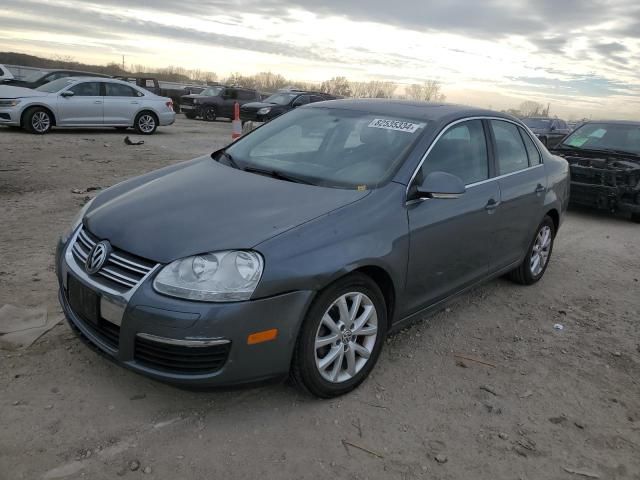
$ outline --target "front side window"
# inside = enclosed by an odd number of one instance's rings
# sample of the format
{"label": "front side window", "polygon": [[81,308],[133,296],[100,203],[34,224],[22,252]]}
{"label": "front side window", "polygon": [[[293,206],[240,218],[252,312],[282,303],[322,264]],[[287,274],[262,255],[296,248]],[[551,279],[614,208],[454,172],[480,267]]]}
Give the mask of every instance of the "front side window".
{"label": "front side window", "polygon": [[527,152],[524,144],[516,125],[505,121],[492,120],[491,124],[496,144],[496,151],[498,170],[498,175],[503,175],[525,169],[529,166],[529,162]]}
{"label": "front side window", "polygon": [[114,83],[105,83],[106,96],[121,97],[135,97],[140,96],[139,92],[133,88],[127,85],[120,84]]}
{"label": "front side window", "polygon": [[427,125],[427,121],[405,118],[388,117],[367,112],[325,108],[299,108],[275,119],[232,144],[227,150],[240,168],[251,168],[282,173],[300,178],[312,184],[338,188],[374,188],[388,181],[397,170],[412,147]]}
{"label": "front side window", "polygon": [[240,90],[239,93],[239,99],[244,100],[252,100],[256,98],[255,94],[251,91],[245,90]]}
{"label": "front side window", "polygon": [[100,82],[84,82],[82,83],[78,83],[68,90],[73,92],[75,96],[100,96]]}
{"label": "front side window", "polygon": [[489,167],[486,141],[482,121],[478,120],[471,120],[456,125],[449,129],[436,143],[423,163],[421,174],[423,178],[434,171],[440,171],[456,175],[467,185],[489,179]]}

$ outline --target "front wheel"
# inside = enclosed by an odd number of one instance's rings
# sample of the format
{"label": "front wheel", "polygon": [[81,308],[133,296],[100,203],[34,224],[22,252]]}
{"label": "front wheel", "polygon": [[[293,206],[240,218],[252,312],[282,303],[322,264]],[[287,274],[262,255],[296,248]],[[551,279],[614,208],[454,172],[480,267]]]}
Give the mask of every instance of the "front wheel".
{"label": "front wheel", "polygon": [[47,133],[52,129],[53,121],[51,114],[47,109],[40,107],[36,107],[26,111],[24,126],[29,132],[36,134],[43,134]]}
{"label": "front wheel", "polygon": [[555,234],[555,225],[553,221],[549,216],[545,216],[538,228],[525,257],[519,267],[509,273],[508,277],[515,282],[525,285],[530,285],[535,283],[541,279],[545,272],[553,249]]}
{"label": "front wheel", "polygon": [[205,121],[212,122],[216,120],[217,118],[217,113],[215,108],[211,106],[204,108],[204,110],[202,116]]}
{"label": "front wheel", "polygon": [[323,398],[330,398],[344,394],[356,388],[371,372],[380,354],[387,329],[387,320],[385,300],[378,286],[367,276],[360,274],[354,274],[340,280],[322,292],[313,303],[303,324],[295,349],[291,373],[294,382],[313,395]]}
{"label": "front wheel", "polygon": [[144,135],[149,135],[153,134],[156,130],[158,126],[158,120],[155,114],[145,111],[138,114],[135,120],[134,126],[137,133]]}
{"label": "front wheel", "polygon": [[640,213],[632,213],[631,216],[631,221],[636,223],[640,223]]}
{"label": "front wheel", "polygon": [[185,113],[186,118],[191,119],[195,119],[197,116],[197,114],[193,113]]}

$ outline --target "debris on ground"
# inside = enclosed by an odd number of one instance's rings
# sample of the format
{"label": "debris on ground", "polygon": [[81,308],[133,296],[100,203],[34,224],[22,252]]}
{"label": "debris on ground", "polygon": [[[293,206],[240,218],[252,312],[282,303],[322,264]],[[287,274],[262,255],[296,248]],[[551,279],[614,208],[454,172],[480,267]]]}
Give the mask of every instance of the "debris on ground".
{"label": "debris on ground", "polygon": [[564,326],[562,324],[558,323],[554,324],[554,329],[560,331],[564,330]]}
{"label": "debris on ground", "polygon": [[128,465],[129,469],[132,471],[137,471],[140,467],[140,462],[137,460],[131,460]]}
{"label": "debris on ground", "polygon": [[103,188],[99,186],[91,186],[84,189],[77,189],[75,188],[70,191],[74,194],[83,194],[88,193],[94,191],[100,190]]}
{"label": "debris on ground", "polygon": [[137,146],[138,145],[142,145],[145,143],[144,140],[134,141],[131,140],[129,136],[126,136],[124,139],[124,143],[127,145]]}
{"label": "debris on ground", "polygon": [[600,477],[599,475],[588,471],[578,470],[571,468],[567,467],[563,467],[563,470],[568,473],[588,478],[599,479]]}
{"label": "debris on ground", "polygon": [[369,449],[353,443],[343,439],[342,442],[345,447],[349,446],[358,449],[376,457],[381,459],[384,458],[383,455]]}
{"label": "debris on ground", "polygon": [[45,307],[23,308],[5,304],[0,309],[0,349],[14,350],[22,348],[27,348],[31,345],[41,336],[51,329],[63,319],[57,316],[48,316],[47,311]]}
{"label": "debris on ground", "polygon": [[447,456],[446,456],[442,454],[439,454],[434,457],[437,463],[442,464],[447,463],[448,459]]}
{"label": "debris on ground", "polygon": [[492,363],[482,360],[460,354],[454,354],[454,357],[460,359],[469,361],[488,366],[492,368],[496,368],[496,365]]}
{"label": "debris on ground", "polygon": [[493,387],[489,385],[481,385],[479,388],[484,391],[489,393],[494,396],[499,396]]}

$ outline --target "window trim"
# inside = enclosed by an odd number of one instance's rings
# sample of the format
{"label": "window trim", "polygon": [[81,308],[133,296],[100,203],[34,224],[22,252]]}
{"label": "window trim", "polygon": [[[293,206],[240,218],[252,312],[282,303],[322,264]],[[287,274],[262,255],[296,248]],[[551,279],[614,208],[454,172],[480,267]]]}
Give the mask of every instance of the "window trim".
{"label": "window trim", "polygon": [[[507,118],[491,116],[472,116],[456,120],[448,124],[442,129],[431,143],[415,169],[405,189],[405,203],[408,202],[409,191],[418,173],[427,157],[434,147],[437,142],[449,129],[458,124],[471,120],[499,120],[514,124],[518,127],[523,127],[517,122]],[[538,165],[514,172],[503,175],[494,176],[482,181],[466,185],[464,187],[469,188],[502,178],[506,177],[540,167],[544,165],[544,157],[537,143],[532,139],[533,142],[540,155],[541,161]],[[489,160],[490,164],[495,161],[493,152],[489,152],[491,153]],[[528,129],[524,129],[529,137],[531,137]],[[485,126],[485,135],[488,133]],[[498,173],[494,169],[493,174]],[[490,167],[490,175],[492,173]]]}
{"label": "window trim", "polygon": [[[497,143],[494,130],[492,124],[491,126],[491,121],[487,121],[487,125],[489,129],[489,133],[492,137],[493,153],[496,174],[500,171],[499,156],[498,157]],[[512,173],[518,173],[526,170],[531,167],[531,161],[530,163],[529,153],[526,147],[525,141],[520,132],[521,128],[515,123],[517,129],[518,135],[525,153],[527,161],[527,167],[513,171],[506,174],[496,176],[503,177]]]}

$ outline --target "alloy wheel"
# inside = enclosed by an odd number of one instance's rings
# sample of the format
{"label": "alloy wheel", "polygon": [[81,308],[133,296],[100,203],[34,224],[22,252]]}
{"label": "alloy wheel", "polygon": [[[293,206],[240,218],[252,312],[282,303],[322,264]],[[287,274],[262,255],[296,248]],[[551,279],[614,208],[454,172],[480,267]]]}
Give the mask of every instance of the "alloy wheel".
{"label": "alloy wheel", "polygon": [[45,133],[50,127],[51,122],[49,116],[46,112],[42,111],[38,111],[33,114],[31,120],[31,124],[35,132],[40,133]]}
{"label": "alloy wheel", "polygon": [[552,233],[551,228],[547,225],[543,225],[543,226],[538,233],[534,242],[530,259],[530,267],[531,273],[535,278],[543,271],[547,263],[549,257],[552,241]]}
{"label": "alloy wheel", "polygon": [[332,303],[323,316],[315,336],[315,360],[318,371],[325,380],[334,383],[339,383],[347,381],[354,377],[365,366],[372,354],[378,333],[378,318],[375,306],[371,299],[365,294],[358,292],[350,292],[341,296]]}
{"label": "alloy wheel", "polygon": [[139,119],[138,123],[140,131],[144,133],[148,133],[152,132],[155,128],[155,124],[156,124],[155,120],[152,115],[148,114],[143,114]]}

